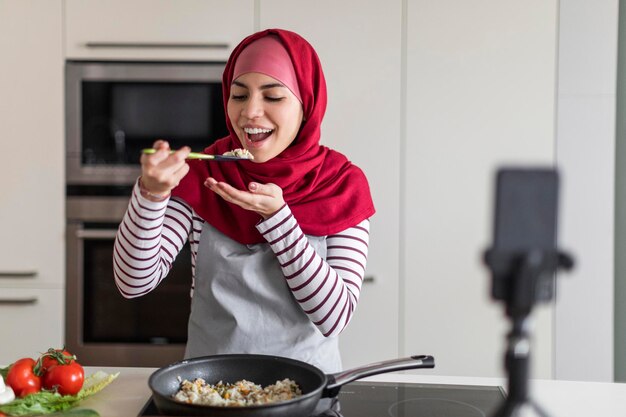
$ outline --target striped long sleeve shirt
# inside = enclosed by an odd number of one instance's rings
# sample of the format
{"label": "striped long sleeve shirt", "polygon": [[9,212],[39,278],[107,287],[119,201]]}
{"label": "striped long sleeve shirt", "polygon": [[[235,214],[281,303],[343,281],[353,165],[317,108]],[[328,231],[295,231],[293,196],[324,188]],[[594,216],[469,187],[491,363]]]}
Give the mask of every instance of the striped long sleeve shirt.
{"label": "striped long sleeve shirt", "polygon": [[[369,237],[369,219],[341,232],[326,237],[327,249],[326,259],[322,258],[309,243],[289,208],[286,204],[282,209],[269,218],[259,223],[256,227],[270,246],[280,265],[286,281],[294,297],[304,312],[324,336],[333,336],[339,334],[351,320],[358,302],[367,260]],[[202,228],[204,222],[184,200],[173,198],[160,202],[153,202],[142,197],[136,183],[124,219],[118,229],[114,247],[113,261],[115,282],[121,294],[127,298],[139,297],[151,291],[166,277],[177,255],[187,240],[190,244],[192,257],[192,297],[196,261]]]}

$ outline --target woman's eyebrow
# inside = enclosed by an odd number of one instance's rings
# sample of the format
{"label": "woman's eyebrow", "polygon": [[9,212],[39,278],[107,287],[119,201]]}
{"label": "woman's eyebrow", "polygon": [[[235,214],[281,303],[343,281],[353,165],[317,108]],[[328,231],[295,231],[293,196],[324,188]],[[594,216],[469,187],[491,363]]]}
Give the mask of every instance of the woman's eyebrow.
{"label": "woman's eyebrow", "polygon": [[279,83],[268,83],[270,84],[265,84],[260,87],[260,89],[264,90],[265,89],[269,89],[279,87],[285,87],[283,84]]}
{"label": "woman's eyebrow", "polygon": [[233,81],[232,84],[240,87],[248,89],[246,88],[248,88],[245,84],[238,81]]}
{"label": "woman's eyebrow", "polygon": [[[271,83],[265,84],[260,86],[260,89],[263,90],[280,87],[284,88],[286,87],[282,84],[277,82],[278,83]],[[239,81],[233,81],[232,84],[236,85],[243,88],[249,89],[249,87],[245,84]]]}

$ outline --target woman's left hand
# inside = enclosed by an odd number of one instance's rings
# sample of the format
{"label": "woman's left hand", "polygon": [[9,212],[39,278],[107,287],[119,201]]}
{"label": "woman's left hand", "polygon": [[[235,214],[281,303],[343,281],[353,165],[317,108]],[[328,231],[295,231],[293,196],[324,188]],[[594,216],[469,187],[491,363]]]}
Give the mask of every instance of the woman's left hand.
{"label": "woman's left hand", "polygon": [[282,208],[285,203],[281,188],[275,184],[271,183],[263,184],[252,182],[248,184],[248,191],[244,191],[236,189],[225,182],[217,182],[214,178],[210,177],[205,180],[204,185],[219,195],[227,201],[237,205],[244,209],[256,212],[265,219],[269,218],[275,213]]}

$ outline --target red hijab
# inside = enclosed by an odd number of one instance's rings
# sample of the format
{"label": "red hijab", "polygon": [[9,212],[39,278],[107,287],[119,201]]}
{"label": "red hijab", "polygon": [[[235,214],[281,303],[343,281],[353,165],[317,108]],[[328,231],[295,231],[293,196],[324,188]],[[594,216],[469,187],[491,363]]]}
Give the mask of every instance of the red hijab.
{"label": "red hijab", "polygon": [[[304,233],[319,236],[334,234],[353,226],[372,216],[375,212],[367,180],[363,172],[343,155],[320,144],[320,128],[327,102],[326,84],[319,59],[314,49],[305,39],[293,32],[277,29],[269,29],[248,36],[233,51],[226,65],[223,75],[223,107],[227,107],[235,62],[244,48],[257,39],[272,34],[278,37],[290,56],[296,75],[303,106],[304,120],[299,132],[291,145],[276,157],[264,163],[257,163],[249,161],[225,162],[189,161],[190,171],[172,192],[173,196],[182,198],[207,222],[229,237],[243,244],[261,243],[266,241],[254,227],[261,219],[257,213],[243,209],[226,201],[202,184],[209,175],[217,180],[226,182],[238,189],[245,190],[250,182],[278,184],[283,191],[283,196]],[[229,136],[218,140],[203,151],[209,154],[220,154],[242,146],[226,114]]]}

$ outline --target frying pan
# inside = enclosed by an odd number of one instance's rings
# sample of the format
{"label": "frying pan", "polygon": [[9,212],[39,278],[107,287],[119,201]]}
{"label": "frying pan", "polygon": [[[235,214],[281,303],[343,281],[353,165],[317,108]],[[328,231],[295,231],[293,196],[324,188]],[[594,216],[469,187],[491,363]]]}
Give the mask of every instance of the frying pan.
{"label": "frying pan", "polygon": [[[277,356],[250,354],[227,354],[194,358],[177,362],[155,371],[150,377],[148,383],[153,395],[153,399],[157,409],[162,415],[229,417],[237,416],[252,417],[305,417],[311,415],[322,398],[337,396],[342,385],[367,376],[406,369],[434,368],[434,357],[425,355],[414,356],[375,363],[328,375],[316,367],[301,361]],[[269,404],[240,407],[224,407],[188,404],[175,401],[172,397],[180,388],[179,378],[191,380],[202,378],[212,385],[220,381],[231,383],[244,379],[263,386],[274,384],[278,380],[289,378],[293,380],[299,385],[303,395],[291,400]]]}

